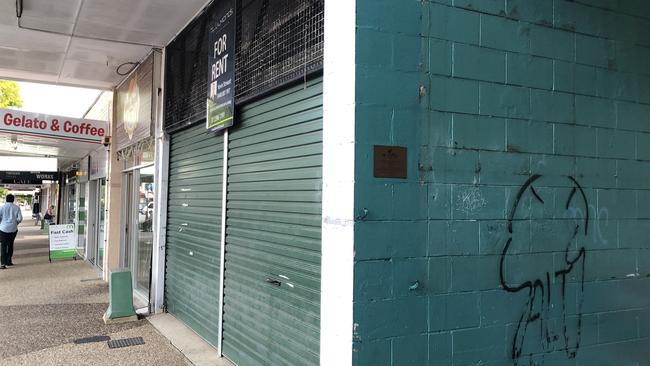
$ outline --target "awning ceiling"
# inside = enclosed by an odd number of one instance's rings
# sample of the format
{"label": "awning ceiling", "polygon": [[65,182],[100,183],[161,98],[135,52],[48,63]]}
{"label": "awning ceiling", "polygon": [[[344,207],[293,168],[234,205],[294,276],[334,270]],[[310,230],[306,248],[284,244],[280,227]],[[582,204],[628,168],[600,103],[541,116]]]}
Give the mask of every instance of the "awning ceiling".
{"label": "awning ceiling", "polygon": [[[0,0],[0,78],[86,87],[100,89],[111,89],[125,78],[117,73],[117,68],[124,63],[141,61],[153,48],[162,48],[207,4],[206,0],[5,0]],[[95,145],[4,133],[0,133],[0,155],[50,156],[59,157],[64,165],[82,157],[99,146]],[[17,9],[22,1],[22,13]],[[129,71],[128,66],[120,71]]]}
{"label": "awning ceiling", "polygon": [[164,47],[207,2],[206,0],[46,0],[22,0],[23,8],[19,23],[16,8],[20,0],[0,0],[0,78],[16,79],[108,89],[119,83],[124,78],[116,73],[117,67],[126,62],[137,62],[149,53],[152,47]]}

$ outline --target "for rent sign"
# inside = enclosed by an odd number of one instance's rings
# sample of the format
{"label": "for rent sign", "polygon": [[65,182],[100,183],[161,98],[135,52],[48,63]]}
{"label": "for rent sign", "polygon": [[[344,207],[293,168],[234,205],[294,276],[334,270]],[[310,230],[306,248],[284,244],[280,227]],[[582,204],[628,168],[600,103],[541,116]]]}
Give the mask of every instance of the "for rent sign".
{"label": "for rent sign", "polygon": [[207,116],[206,121],[206,127],[209,131],[214,132],[233,125],[235,89],[235,37],[236,33],[235,20],[235,1],[219,1],[216,5],[216,9],[209,29],[208,80]]}
{"label": "for rent sign", "polygon": [[0,132],[8,132],[20,135],[28,135],[59,139],[92,143],[102,143],[103,139],[107,134],[107,122],[95,120],[77,119],[73,118],[47,115],[20,111],[16,110],[0,109]]}

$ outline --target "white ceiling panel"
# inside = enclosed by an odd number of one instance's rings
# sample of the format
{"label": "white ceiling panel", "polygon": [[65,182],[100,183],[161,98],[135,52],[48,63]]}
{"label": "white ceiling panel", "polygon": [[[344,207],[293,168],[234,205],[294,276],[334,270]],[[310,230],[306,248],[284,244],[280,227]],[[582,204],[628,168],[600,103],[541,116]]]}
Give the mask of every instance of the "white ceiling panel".
{"label": "white ceiling panel", "polygon": [[76,31],[79,35],[108,38],[137,43],[160,46],[166,45],[183,26],[206,4],[206,0],[142,0],[138,1],[126,0],[85,0],[79,18]]}
{"label": "white ceiling panel", "polygon": [[68,34],[72,33],[74,25],[82,0],[23,0],[23,14],[21,18],[21,26],[28,28],[33,28]]}
{"label": "white ceiling panel", "polygon": [[152,46],[160,47],[166,45],[191,19],[195,14],[207,4],[206,0],[24,0],[24,9],[20,22],[22,26],[40,29],[34,30],[19,28],[16,16],[16,0],[0,0],[0,78],[6,78],[108,89],[118,84],[124,78],[116,73],[116,67],[125,62],[136,62],[142,60],[151,50]]}

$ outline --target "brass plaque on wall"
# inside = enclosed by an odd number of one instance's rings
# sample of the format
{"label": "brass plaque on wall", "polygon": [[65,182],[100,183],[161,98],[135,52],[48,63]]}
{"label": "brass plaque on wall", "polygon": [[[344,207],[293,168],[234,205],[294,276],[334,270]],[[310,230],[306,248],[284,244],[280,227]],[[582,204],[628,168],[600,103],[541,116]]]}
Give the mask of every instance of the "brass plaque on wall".
{"label": "brass plaque on wall", "polygon": [[381,178],[407,178],[407,148],[396,146],[388,146],[374,145],[374,177]]}

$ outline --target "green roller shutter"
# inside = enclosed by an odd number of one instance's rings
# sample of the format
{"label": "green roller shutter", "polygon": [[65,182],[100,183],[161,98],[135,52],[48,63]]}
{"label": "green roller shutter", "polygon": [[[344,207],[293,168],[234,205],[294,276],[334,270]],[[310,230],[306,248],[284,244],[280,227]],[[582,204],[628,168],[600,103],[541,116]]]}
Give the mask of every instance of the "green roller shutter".
{"label": "green roller shutter", "polygon": [[218,340],[220,279],[220,252],[222,207],[223,135],[215,136],[207,134],[204,124],[171,135],[168,202],[165,293],[167,310],[190,327],[216,348]]}
{"label": "green roller shutter", "polygon": [[242,108],[238,123],[229,133],[227,211],[224,302],[223,354],[239,366],[267,365],[280,366],[286,365],[301,366],[319,365],[320,315],[321,209],[322,164],[322,80],[318,79],[282,92]]}

